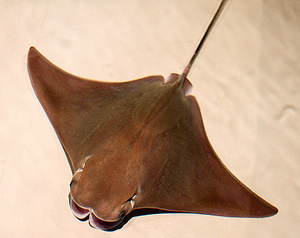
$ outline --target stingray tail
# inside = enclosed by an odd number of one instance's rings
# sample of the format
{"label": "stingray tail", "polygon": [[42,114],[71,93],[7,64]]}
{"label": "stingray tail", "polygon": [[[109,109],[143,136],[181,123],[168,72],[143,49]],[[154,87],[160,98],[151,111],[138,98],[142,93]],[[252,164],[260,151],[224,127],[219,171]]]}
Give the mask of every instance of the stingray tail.
{"label": "stingray tail", "polygon": [[179,87],[182,87],[187,76],[195,60],[204,44],[208,36],[220,15],[225,6],[225,5],[228,0],[221,0],[221,1],[218,8],[213,17],[205,32],[196,49],[188,64],[180,76],[177,81],[179,85]]}

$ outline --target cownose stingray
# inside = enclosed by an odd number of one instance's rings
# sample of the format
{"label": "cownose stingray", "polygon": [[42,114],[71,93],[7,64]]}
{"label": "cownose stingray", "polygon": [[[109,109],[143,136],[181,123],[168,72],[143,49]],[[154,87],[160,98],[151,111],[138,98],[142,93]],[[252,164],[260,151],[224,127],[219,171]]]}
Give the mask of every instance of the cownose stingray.
{"label": "cownose stingray", "polygon": [[28,56],[28,68],[32,84],[36,94],[54,128],[68,159],[73,176],[70,186],[69,202],[75,216],[83,220],[89,219],[91,226],[105,230],[115,229],[135,209],[156,209],[167,212],[197,213],[233,217],[266,217],[278,213],[276,208],[258,196],[238,180],[223,164],[212,147],[205,131],[200,110],[195,97],[186,92],[191,88],[191,83],[186,77],[207,36],[224,6],[225,1],[221,1],[220,5],[187,67],[181,75],[172,73],[166,81],[161,75],[150,76],[122,83],[112,83],[85,79],[70,74],[55,66],[37,51],[34,47],[30,48]]}

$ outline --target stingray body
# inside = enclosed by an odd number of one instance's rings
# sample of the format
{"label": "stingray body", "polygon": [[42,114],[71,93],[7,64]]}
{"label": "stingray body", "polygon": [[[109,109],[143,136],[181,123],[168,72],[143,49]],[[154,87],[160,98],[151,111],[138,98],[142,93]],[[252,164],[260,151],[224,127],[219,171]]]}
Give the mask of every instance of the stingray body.
{"label": "stingray body", "polygon": [[80,219],[89,219],[92,226],[106,230],[116,227],[132,210],[147,208],[159,209],[165,211],[196,213],[236,217],[264,217],[276,214],[278,210],[254,193],[244,185],[225,167],[212,148],[205,131],[199,107],[194,96],[186,94],[191,85],[186,77],[192,61],[181,75],[173,74],[166,80],[161,76],[151,76],[122,83],[111,83],[80,78],[59,69],[38,52],[35,48],[31,46],[28,56],[28,68],[34,90],[55,130],[67,156],[73,175],[70,187],[70,205],[75,215]]}

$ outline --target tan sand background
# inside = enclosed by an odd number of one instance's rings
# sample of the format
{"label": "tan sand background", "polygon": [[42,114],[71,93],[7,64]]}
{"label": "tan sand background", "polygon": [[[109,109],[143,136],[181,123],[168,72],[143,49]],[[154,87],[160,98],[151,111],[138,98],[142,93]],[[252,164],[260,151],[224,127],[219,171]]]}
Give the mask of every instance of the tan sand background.
{"label": "tan sand background", "polygon": [[74,74],[84,77],[110,81],[123,81],[154,74],[161,74],[166,77],[172,72],[181,72],[189,59],[218,4],[217,0],[210,1],[200,0],[75,0],[26,0],[0,0],[0,116],[0,150],[0,237],[106,237],[110,238],[123,237],[231,237],[300,237],[300,166],[299,162],[300,142],[300,0],[231,0],[225,10],[196,63],[189,77],[194,86],[193,91],[200,104],[209,138],[225,164],[235,175],[258,194],[279,208],[279,213],[274,217],[262,219],[240,219],[188,214],[171,214],[144,216],[131,219],[122,229],[112,233],[96,230],[77,220],[70,211],[67,198],[71,173],[63,151],[51,126],[31,87],[26,68],[27,52],[31,45],[36,46],[43,54],[60,67]]}

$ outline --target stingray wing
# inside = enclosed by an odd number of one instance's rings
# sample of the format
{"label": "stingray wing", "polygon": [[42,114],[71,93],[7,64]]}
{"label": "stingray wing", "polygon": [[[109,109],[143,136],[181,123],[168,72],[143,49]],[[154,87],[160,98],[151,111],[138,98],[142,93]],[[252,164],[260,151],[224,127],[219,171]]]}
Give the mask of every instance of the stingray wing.
{"label": "stingray wing", "polygon": [[54,65],[43,56],[33,47],[31,47],[28,54],[28,69],[33,87],[37,96],[53,126],[58,136],[68,158],[73,173],[84,164],[85,160],[95,149],[98,145],[99,141],[104,141],[121,131],[133,118],[130,108],[134,108],[137,99],[142,95],[149,92],[148,88],[162,84],[164,80],[162,76],[150,76],[138,80],[122,83],[111,83],[95,81],[77,77],[62,70]]}
{"label": "stingray wing", "polygon": [[148,160],[146,167],[144,182],[139,195],[136,198],[136,208],[142,208],[147,207],[173,211],[199,213],[225,216],[242,217],[263,217],[273,215],[277,213],[277,208],[268,203],[254,193],[237,179],[223,164],[214,151],[209,141],[205,131],[202,118],[198,104],[195,98],[192,95],[184,96],[184,92],[178,94],[166,107],[160,117],[153,121],[153,128],[160,128],[153,138]]}

